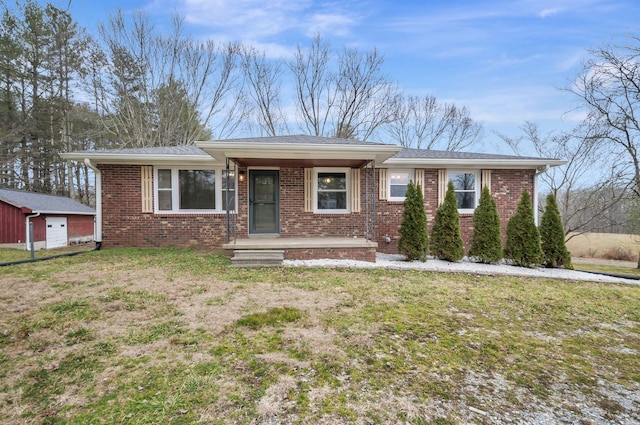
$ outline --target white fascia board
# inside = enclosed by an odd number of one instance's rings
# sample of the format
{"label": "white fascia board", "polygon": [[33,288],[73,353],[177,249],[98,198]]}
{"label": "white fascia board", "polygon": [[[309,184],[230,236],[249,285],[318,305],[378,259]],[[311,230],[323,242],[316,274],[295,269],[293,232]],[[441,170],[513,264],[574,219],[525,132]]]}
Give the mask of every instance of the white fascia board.
{"label": "white fascia board", "polygon": [[207,155],[181,155],[159,154],[152,155],[138,154],[98,153],[78,153],[72,152],[70,153],[61,153],[60,156],[64,159],[82,161],[88,158],[96,164],[129,164],[138,165],[161,164],[179,164],[210,165],[219,165],[222,163]]}
{"label": "white fascia board", "polygon": [[38,211],[34,210],[33,213],[47,214],[52,215],[90,215],[94,216],[97,214],[94,212],[80,212],[60,211]]}
{"label": "white fascia board", "polygon": [[460,168],[481,169],[485,168],[500,169],[535,169],[546,166],[550,167],[559,166],[564,164],[568,161],[553,159],[440,159],[391,158],[380,165],[384,167],[402,167],[425,168]]}
{"label": "white fascia board", "polygon": [[398,153],[403,148],[393,145],[355,145],[325,144],[275,143],[244,143],[196,142],[196,146],[221,161],[227,158],[259,158],[282,159],[357,159],[383,161]]}

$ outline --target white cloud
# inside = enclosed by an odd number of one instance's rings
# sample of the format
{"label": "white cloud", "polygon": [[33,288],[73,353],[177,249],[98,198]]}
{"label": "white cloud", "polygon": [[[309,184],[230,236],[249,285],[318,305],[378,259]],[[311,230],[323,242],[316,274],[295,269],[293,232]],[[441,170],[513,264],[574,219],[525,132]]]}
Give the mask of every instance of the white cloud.
{"label": "white cloud", "polygon": [[296,26],[296,16],[307,8],[309,3],[305,1],[277,0],[266,2],[261,0],[183,0],[179,7],[187,22],[199,25],[230,34],[235,38],[257,38],[273,36]]}
{"label": "white cloud", "polygon": [[332,36],[347,36],[359,21],[356,13],[338,4],[317,3],[311,0],[182,0],[175,2],[164,0],[153,0],[157,10],[159,3],[165,2],[165,6],[170,6],[184,16],[187,23],[201,27],[203,32],[207,32],[217,39],[232,40],[246,42],[251,41],[271,46],[276,51],[274,43],[293,44],[286,41],[301,36],[312,36],[317,33]]}
{"label": "white cloud", "polygon": [[545,9],[540,12],[539,12],[538,16],[542,18],[544,18],[552,16],[557,14],[561,11],[560,10],[559,8],[548,8],[550,9]]}
{"label": "white cloud", "polygon": [[354,19],[348,16],[337,14],[329,14],[319,13],[312,16],[309,20],[309,26],[307,32],[306,31],[307,36],[312,37],[317,34],[336,36],[334,35],[344,36],[348,35],[355,23]]}

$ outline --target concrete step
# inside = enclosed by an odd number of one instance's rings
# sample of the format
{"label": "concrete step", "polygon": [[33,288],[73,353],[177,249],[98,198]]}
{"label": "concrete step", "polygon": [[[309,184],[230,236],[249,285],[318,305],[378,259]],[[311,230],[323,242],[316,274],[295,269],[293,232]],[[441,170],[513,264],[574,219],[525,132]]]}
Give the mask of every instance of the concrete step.
{"label": "concrete step", "polygon": [[234,250],[234,255],[231,259],[233,267],[274,267],[283,265],[284,255],[284,250]]}

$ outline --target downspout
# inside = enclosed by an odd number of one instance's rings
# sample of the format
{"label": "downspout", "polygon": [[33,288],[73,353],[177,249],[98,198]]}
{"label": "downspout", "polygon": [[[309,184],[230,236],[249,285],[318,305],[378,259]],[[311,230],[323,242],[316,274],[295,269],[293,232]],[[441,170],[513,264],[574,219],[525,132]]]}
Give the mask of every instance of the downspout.
{"label": "downspout", "polygon": [[102,190],[101,173],[99,169],[93,164],[89,158],[85,158],[84,162],[90,169],[94,171],[95,175],[96,205],[96,220],[94,240],[95,242],[95,250],[100,250],[102,243]]}
{"label": "downspout", "polygon": [[534,219],[536,226],[539,226],[539,214],[538,207],[539,203],[538,188],[538,176],[544,173],[548,170],[549,166],[545,165],[538,167],[534,175],[533,184],[533,203]]}
{"label": "downspout", "polygon": [[30,236],[29,229],[29,223],[31,218],[34,218],[39,216],[42,214],[39,212],[36,213],[31,215],[26,216],[26,220],[25,239],[25,250],[29,250],[30,238],[31,234]]}

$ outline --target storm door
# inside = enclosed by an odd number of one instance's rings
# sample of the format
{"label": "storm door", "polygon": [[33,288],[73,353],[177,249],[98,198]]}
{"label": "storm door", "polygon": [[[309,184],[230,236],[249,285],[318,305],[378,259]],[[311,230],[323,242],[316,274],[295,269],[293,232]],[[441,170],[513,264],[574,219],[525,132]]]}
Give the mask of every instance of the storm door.
{"label": "storm door", "polygon": [[279,233],[279,170],[249,170],[249,232],[257,234],[260,233]]}

